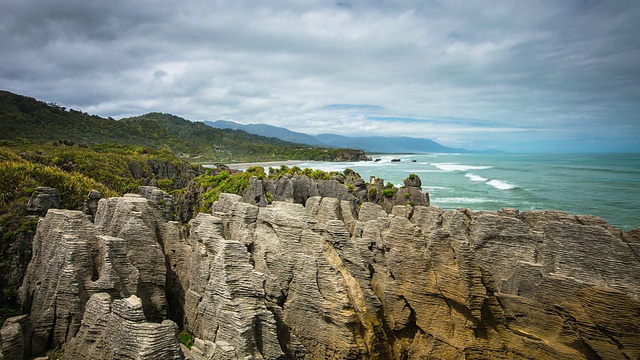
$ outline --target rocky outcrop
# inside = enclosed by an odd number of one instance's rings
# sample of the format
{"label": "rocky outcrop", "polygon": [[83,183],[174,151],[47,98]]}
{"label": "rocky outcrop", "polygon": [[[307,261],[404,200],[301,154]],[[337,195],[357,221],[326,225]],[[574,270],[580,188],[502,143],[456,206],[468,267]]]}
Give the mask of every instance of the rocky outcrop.
{"label": "rocky outcrop", "polygon": [[40,222],[33,244],[33,258],[28,268],[20,293],[23,309],[32,325],[27,334],[31,354],[41,354],[47,349],[59,347],[69,343],[80,330],[86,305],[91,297],[99,293],[106,293],[118,299],[134,296],[140,298],[144,316],[152,322],[159,322],[167,318],[167,306],[166,289],[167,279],[172,279],[172,274],[168,274],[163,247],[165,243],[171,248],[180,242],[181,227],[179,223],[166,220],[162,211],[148,200],[138,195],[130,195],[120,198],[101,199],[95,217],[95,224],[90,222],[87,216],[79,211],[51,209]]}
{"label": "rocky outcrop", "polygon": [[195,177],[205,172],[203,166],[194,166],[187,163],[176,163],[169,161],[155,160],[150,158],[144,162],[133,161],[128,165],[129,175],[137,180],[141,180],[144,185],[157,186],[157,179],[168,179],[172,180],[172,186],[176,189],[183,188]]}
{"label": "rocky outcrop", "polygon": [[5,360],[28,358],[29,353],[29,349],[27,348],[29,339],[25,337],[25,331],[28,330],[27,315],[20,315],[22,316],[13,317],[6,319],[0,331],[0,359]]}
{"label": "rocky outcrop", "polygon": [[[52,209],[40,222],[34,243],[34,256],[20,291],[26,316],[7,321],[0,332],[1,354],[38,353],[61,346],[66,358],[178,358],[182,351],[187,359],[319,359],[417,359],[421,358],[474,359],[634,359],[640,357],[640,266],[638,230],[623,232],[596,217],[572,215],[560,212],[505,209],[495,212],[475,212],[465,209],[445,211],[433,206],[396,205],[388,212],[378,204],[345,198],[313,196],[308,192],[305,204],[277,200],[265,206],[248,205],[239,195],[222,194],[209,213],[197,215],[184,235],[178,222],[169,221],[158,203],[136,195],[100,200],[93,224],[80,212]],[[178,325],[195,336],[193,348],[179,348],[175,335]],[[294,177],[283,176],[277,183],[294,192]],[[408,178],[404,189],[419,189],[419,181]],[[263,189],[268,185],[254,180],[251,185]]]}
{"label": "rocky outcrop", "polygon": [[112,300],[110,295],[106,293],[99,293],[92,296],[87,302],[81,326],[77,334],[64,349],[64,357],[68,359],[138,359],[143,360],[168,359],[181,359],[177,336],[177,327],[174,322],[167,320],[160,323],[152,323],[147,321],[144,315],[140,298],[133,295],[125,299]]}
{"label": "rocky outcrop", "polygon": [[97,211],[99,201],[102,197],[99,191],[95,190],[91,190],[87,196],[83,204],[83,213],[89,216],[89,217],[92,222],[94,218]]}
{"label": "rocky outcrop", "polygon": [[33,193],[28,201],[27,208],[27,213],[34,215],[45,216],[48,210],[54,208],[59,208],[60,206],[61,199],[59,191],[57,189],[49,187],[37,187]]}
{"label": "rocky outcrop", "polygon": [[238,196],[223,196],[214,207],[214,215],[201,215],[194,222],[191,236],[198,244],[193,256],[184,327],[196,335],[195,358],[224,358],[244,355],[280,358],[275,341],[286,358],[520,358],[524,359],[633,358],[640,356],[638,313],[640,309],[640,263],[622,233],[600,221],[558,212],[503,210],[498,212],[444,211],[436,207],[395,206],[390,215],[377,205],[365,202],[358,213],[349,201],[316,197],[308,199],[306,206],[279,201],[261,209],[241,202]]}
{"label": "rocky outcrop", "polygon": [[357,202],[357,198],[352,193],[349,187],[335,179],[323,180],[312,179],[311,177],[296,175],[292,176],[287,174],[278,179],[270,179],[263,186],[265,192],[269,192],[272,196],[273,201],[277,201],[292,202],[300,204],[304,204],[310,197],[318,196],[335,198],[352,202]]}
{"label": "rocky outcrop", "polygon": [[387,213],[391,213],[394,207],[398,205],[425,206],[430,206],[429,193],[422,191],[421,187],[422,183],[420,178],[416,174],[412,174],[407,178],[403,180],[404,186],[398,188],[390,184],[384,184],[384,179],[372,177],[367,189],[367,201],[380,205]]}

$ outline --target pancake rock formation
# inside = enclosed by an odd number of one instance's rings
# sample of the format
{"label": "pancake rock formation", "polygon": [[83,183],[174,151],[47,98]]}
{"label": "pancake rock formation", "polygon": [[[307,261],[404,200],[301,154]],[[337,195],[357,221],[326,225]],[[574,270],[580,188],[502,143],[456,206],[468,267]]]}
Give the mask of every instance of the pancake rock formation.
{"label": "pancake rock formation", "polygon": [[[62,349],[64,358],[209,359],[496,359],[635,359],[640,357],[640,230],[623,232],[596,217],[572,215],[553,211],[520,211],[474,212],[464,209],[446,211],[434,206],[395,205],[389,213],[378,204],[311,195],[304,204],[282,201],[260,206],[245,203],[239,195],[222,194],[209,213],[199,213],[184,231],[157,203],[135,195],[100,200],[93,224],[82,212],[53,209],[40,221],[34,243],[34,255],[20,292],[25,315],[7,320],[0,332],[0,359],[34,356],[54,348]],[[180,346],[176,336],[179,327],[194,336],[192,347]],[[416,179],[409,187],[420,187]]]}

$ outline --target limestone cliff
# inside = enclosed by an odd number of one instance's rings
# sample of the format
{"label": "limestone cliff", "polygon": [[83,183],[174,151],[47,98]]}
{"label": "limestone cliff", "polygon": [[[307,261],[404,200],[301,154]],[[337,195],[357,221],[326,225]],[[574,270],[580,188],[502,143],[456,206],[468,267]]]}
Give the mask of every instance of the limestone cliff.
{"label": "limestone cliff", "polygon": [[[56,346],[64,350],[65,358],[105,358],[274,359],[412,359],[431,358],[454,359],[637,359],[640,355],[640,231],[622,232],[599,218],[548,211],[524,211],[473,212],[466,209],[445,211],[437,207],[397,205],[389,213],[380,205],[346,198],[309,196],[303,204],[278,200],[261,207],[244,202],[240,195],[222,194],[209,214],[198,214],[184,234],[179,223],[171,221],[154,196],[159,194],[148,188],[140,190],[154,199],[132,196],[100,200],[93,224],[80,212],[52,209],[40,222],[34,242],[34,254],[21,290],[25,316],[8,319],[0,333],[0,358],[14,358],[19,353],[36,355]],[[178,346],[175,334],[179,325],[196,337],[192,349]],[[413,179],[406,187],[420,187]]]}
{"label": "limestone cliff", "polygon": [[[640,263],[624,235],[597,218],[547,211],[472,212],[468,210],[444,211],[436,207],[396,206],[390,215],[374,204],[364,202],[356,218],[352,203],[331,198],[310,198],[306,205],[278,202],[263,208],[251,207],[234,196],[223,196],[214,208],[214,215],[200,215],[191,230],[202,244],[235,244],[222,250],[198,250],[193,254],[189,296],[199,301],[187,301],[185,327],[202,340],[192,352],[220,358],[248,355],[275,359],[282,355],[273,349],[273,320],[281,352],[291,358],[520,358],[524,359],[633,358],[640,356],[639,300]],[[243,342],[221,330],[220,324],[231,322],[229,313],[219,308],[242,310],[232,318]],[[219,270],[207,272],[202,257],[211,259]],[[214,355],[222,347],[226,356]]]}
{"label": "limestone cliff", "polygon": [[[33,243],[33,258],[27,270],[20,293],[24,313],[28,314],[27,326],[22,330],[28,339],[26,344],[27,352],[36,355],[49,349],[63,346],[71,341],[85,323],[83,317],[89,299],[100,292],[120,300],[134,295],[141,299],[140,305],[144,318],[156,322],[166,319],[167,313],[166,282],[171,278],[167,271],[163,245],[180,238],[180,223],[167,221],[163,212],[147,199],[135,194],[119,198],[101,199],[95,217],[95,224],[90,222],[88,216],[79,211],[51,209],[40,221]],[[126,315],[116,314],[126,320]]]}

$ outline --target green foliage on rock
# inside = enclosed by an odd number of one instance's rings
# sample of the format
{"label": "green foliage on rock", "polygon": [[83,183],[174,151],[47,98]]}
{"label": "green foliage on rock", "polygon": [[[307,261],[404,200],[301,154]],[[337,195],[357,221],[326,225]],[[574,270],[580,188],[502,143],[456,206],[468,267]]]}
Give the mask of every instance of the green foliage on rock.
{"label": "green foliage on rock", "polygon": [[229,172],[223,171],[216,175],[206,174],[201,175],[194,179],[195,183],[207,190],[199,195],[197,212],[208,212],[215,201],[217,201],[221,193],[241,194],[249,187],[250,178],[255,176],[259,179],[264,179],[266,175],[263,168],[258,166],[252,166],[245,171],[240,173],[230,174]]}
{"label": "green foliage on rock", "polygon": [[[68,141],[60,141],[45,143],[34,143],[23,141],[5,141],[0,144],[0,178],[0,286],[3,290],[0,296],[0,320],[19,314],[16,289],[20,285],[12,273],[14,259],[25,254],[18,254],[13,246],[34,236],[38,218],[27,217],[26,207],[29,199],[36,187],[43,186],[56,188],[61,194],[61,208],[80,210],[88,193],[92,190],[98,190],[103,197],[119,196],[127,192],[138,192],[138,186],[142,184],[141,179],[135,178],[131,168],[134,163],[139,170],[152,174],[151,165],[170,164],[195,171],[194,167],[170,153],[138,147],[119,145],[78,145]],[[173,179],[155,178],[145,180],[155,181],[166,190],[171,190],[174,185]]]}
{"label": "green foliage on rock", "polygon": [[194,345],[194,336],[190,333],[185,330],[183,330],[178,333],[178,337],[181,344],[182,344],[189,349]]}
{"label": "green foliage on rock", "polygon": [[376,187],[370,187],[368,190],[368,199],[369,201],[373,201],[376,200],[377,196],[378,196],[377,189]]}

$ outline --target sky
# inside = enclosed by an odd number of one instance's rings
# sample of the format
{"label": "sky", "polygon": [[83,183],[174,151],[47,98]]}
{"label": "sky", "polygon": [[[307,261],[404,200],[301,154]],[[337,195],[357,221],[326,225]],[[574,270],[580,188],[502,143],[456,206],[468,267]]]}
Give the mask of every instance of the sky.
{"label": "sky", "polygon": [[152,112],[170,113],[194,121],[223,119],[244,123],[265,123],[311,134],[407,136],[431,139],[445,145],[473,150],[496,149],[511,152],[640,152],[640,1],[628,0],[428,1],[357,0],[319,1],[306,0],[234,1],[191,0],[173,1],[0,0],[0,89],[97,115],[117,119]]}

